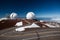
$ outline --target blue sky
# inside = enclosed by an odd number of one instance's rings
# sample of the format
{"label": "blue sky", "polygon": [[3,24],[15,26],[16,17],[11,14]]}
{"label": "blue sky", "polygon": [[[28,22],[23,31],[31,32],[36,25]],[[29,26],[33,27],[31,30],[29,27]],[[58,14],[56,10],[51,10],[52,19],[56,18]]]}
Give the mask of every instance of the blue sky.
{"label": "blue sky", "polygon": [[7,15],[13,12],[17,13],[19,16],[20,17],[25,17],[25,15],[29,12],[34,12],[35,13],[37,17],[57,17],[55,16],[60,17],[60,0],[0,0],[0,18],[5,16],[6,15]]}

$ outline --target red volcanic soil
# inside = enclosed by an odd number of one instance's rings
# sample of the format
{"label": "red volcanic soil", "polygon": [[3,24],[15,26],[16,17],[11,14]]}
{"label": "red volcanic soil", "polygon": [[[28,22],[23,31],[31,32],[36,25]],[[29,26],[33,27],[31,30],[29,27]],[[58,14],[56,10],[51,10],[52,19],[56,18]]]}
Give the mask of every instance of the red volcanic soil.
{"label": "red volcanic soil", "polygon": [[22,21],[17,19],[16,20],[12,20],[10,19],[8,20],[4,20],[0,21],[0,30],[3,29],[7,28],[14,27],[14,26],[18,21]]}
{"label": "red volcanic soil", "polygon": [[7,19],[9,20],[4,20],[0,21],[0,30],[3,29],[13,27],[15,27],[15,24],[18,22],[22,21],[23,23],[23,27],[24,25],[33,24],[31,23],[35,22],[35,20],[31,20],[23,19]]}
{"label": "red volcanic soil", "polygon": [[[41,22],[36,20],[24,19],[7,19],[9,20],[4,20],[0,21],[0,30],[3,29],[9,28],[12,27],[17,27],[14,25],[18,22],[21,22],[22,20],[23,24],[22,26],[31,25],[33,22],[42,28],[47,28],[49,27],[43,24],[45,24],[45,22]],[[45,27],[43,27],[44,25]]]}
{"label": "red volcanic soil", "polygon": [[47,22],[40,22],[38,21],[34,24],[36,24],[42,28],[50,28],[46,25],[43,25]]}

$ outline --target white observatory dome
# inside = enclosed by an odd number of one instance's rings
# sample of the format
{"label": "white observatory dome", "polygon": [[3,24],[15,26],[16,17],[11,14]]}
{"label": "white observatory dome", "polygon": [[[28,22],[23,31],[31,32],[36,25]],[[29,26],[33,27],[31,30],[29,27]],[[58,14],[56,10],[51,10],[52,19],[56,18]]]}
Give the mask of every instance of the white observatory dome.
{"label": "white observatory dome", "polygon": [[28,12],[26,16],[26,19],[35,19],[35,14],[32,12]]}
{"label": "white observatory dome", "polygon": [[17,14],[15,13],[11,13],[10,17],[11,19],[15,19],[17,16]]}

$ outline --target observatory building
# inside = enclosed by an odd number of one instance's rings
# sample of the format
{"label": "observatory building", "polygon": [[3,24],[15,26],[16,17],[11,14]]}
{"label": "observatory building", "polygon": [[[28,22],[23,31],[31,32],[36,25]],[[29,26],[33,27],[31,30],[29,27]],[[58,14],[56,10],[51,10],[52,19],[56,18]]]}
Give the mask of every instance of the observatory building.
{"label": "observatory building", "polygon": [[17,16],[17,14],[13,12],[12,14],[11,12],[10,19],[15,19]]}
{"label": "observatory building", "polygon": [[35,19],[35,15],[34,12],[28,12],[26,16],[26,19]]}

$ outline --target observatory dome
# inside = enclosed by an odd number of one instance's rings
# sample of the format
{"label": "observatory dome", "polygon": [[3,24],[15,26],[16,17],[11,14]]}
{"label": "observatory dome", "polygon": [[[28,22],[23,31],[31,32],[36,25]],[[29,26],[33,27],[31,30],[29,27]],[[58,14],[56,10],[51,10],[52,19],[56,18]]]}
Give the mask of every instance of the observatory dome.
{"label": "observatory dome", "polygon": [[32,12],[28,12],[26,16],[26,19],[35,19],[35,14]]}
{"label": "observatory dome", "polygon": [[11,13],[10,17],[11,19],[15,19],[17,16],[17,14],[15,13]]}

